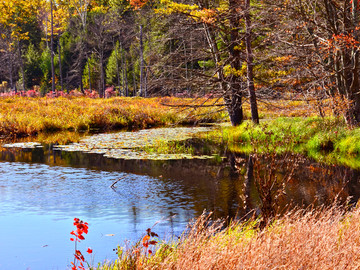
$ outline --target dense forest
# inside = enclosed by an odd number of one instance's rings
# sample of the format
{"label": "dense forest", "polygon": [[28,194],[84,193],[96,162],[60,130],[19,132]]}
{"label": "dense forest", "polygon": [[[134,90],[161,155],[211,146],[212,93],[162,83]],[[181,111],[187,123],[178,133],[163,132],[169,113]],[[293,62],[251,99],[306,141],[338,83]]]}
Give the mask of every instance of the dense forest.
{"label": "dense forest", "polygon": [[258,122],[257,101],[278,98],[304,99],[315,101],[322,116],[322,101],[330,101],[334,115],[343,115],[349,125],[357,125],[360,121],[359,70],[360,66],[359,43],[360,39],[359,16],[359,4],[357,0],[277,0],[229,0],[199,1],[187,0],[178,1],[164,0],[40,0],[1,0],[0,5],[0,90],[3,94],[42,95],[60,93],[84,94],[102,97],[117,96],[170,96],[189,97],[202,96],[220,98],[228,110],[232,124],[237,125],[243,121],[243,102],[250,102],[252,121]]}

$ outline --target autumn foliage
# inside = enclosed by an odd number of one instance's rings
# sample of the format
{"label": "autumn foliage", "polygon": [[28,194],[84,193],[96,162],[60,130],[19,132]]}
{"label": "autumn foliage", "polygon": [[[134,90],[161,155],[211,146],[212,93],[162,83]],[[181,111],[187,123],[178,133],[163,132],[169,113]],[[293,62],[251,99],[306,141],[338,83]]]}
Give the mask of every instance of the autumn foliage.
{"label": "autumn foliage", "polygon": [[[77,243],[81,242],[81,240],[85,240],[84,234],[88,234],[88,223],[83,221],[78,218],[74,218],[74,222],[73,224],[76,228],[76,230],[70,232],[70,233],[73,237],[70,238],[70,240],[75,242],[74,260],[75,261],[71,262],[72,268],[70,269],[74,270],[78,270],[77,269],[81,270],[85,270],[84,262],[85,263],[86,262],[84,257],[82,253],[78,248],[77,250]],[[87,252],[87,253],[91,254],[93,249],[89,248],[88,247]]]}
{"label": "autumn foliage", "polygon": [[[225,117],[223,111],[214,112],[214,109],[210,107],[196,108],[196,104],[212,104],[218,100],[197,99],[195,102],[190,99],[168,98],[150,98],[146,99],[138,98],[115,98],[103,99],[72,96],[55,98],[51,97],[39,98],[21,97],[13,96],[15,97],[0,98],[0,134],[4,135],[19,136],[35,135],[41,132],[69,130],[78,131],[84,131],[92,129],[107,130],[114,130],[124,128],[141,128],[159,126],[164,126],[172,124],[193,124],[197,122],[211,122],[220,121]],[[184,110],[184,108],[193,107],[195,108],[191,111]]]}

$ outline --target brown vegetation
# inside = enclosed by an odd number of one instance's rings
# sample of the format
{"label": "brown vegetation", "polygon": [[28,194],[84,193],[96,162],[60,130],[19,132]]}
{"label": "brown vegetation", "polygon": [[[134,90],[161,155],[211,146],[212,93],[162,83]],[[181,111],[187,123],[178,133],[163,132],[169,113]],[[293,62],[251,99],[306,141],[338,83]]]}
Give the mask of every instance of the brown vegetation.
{"label": "brown vegetation", "polygon": [[[124,128],[144,128],[158,126],[164,126],[172,124],[194,124],[198,122],[212,122],[222,120],[225,116],[223,112],[219,111],[215,113],[213,107],[199,108],[195,106],[189,110],[179,109],[178,105],[191,102],[190,100],[173,98],[151,98],[147,99],[137,98],[124,98],[94,99],[82,97],[74,98],[38,98],[16,97],[0,98],[0,135],[15,135],[20,136],[35,135],[42,132],[72,130],[77,131],[86,131],[94,129],[99,130],[114,130]],[[200,99],[194,103],[201,104],[207,101],[204,99]],[[172,107],[161,105],[163,103],[169,103],[175,105]]]}
{"label": "brown vegetation", "polygon": [[[183,237],[178,245],[170,246],[163,243],[153,256],[140,256],[135,260],[129,260],[129,255],[120,259],[111,266],[106,266],[105,269],[245,269],[360,269],[360,208],[347,212],[335,206],[327,209],[293,211],[269,225],[263,230],[257,229],[256,222],[235,223],[223,231],[221,222],[206,226],[211,223],[203,215],[191,228],[190,233]],[[130,268],[123,262],[131,262],[134,268]]]}

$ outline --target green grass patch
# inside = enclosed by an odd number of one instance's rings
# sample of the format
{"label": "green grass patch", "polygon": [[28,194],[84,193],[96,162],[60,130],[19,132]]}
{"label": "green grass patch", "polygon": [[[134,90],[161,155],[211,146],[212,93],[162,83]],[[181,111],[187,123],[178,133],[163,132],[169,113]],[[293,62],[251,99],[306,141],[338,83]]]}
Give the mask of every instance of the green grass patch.
{"label": "green grass patch", "polygon": [[206,139],[227,146],[230,151],[250,154],[254,152],[260,153],[270,153],[274,152],[280,154],[287,152],[297,153],[306,155],[320,161],[331,163],[343,164],[355,168],[360,168],[360,128],[350,129],[346,126],[345,122],[341,119],[331,117],[327,118],[314,117],[304,118],[286,118],[282,117],[274,120],[262,121],[259,126],[249,122],[245,122],[241,125],[237,127],[222,127],[214,131],[202,136]]}

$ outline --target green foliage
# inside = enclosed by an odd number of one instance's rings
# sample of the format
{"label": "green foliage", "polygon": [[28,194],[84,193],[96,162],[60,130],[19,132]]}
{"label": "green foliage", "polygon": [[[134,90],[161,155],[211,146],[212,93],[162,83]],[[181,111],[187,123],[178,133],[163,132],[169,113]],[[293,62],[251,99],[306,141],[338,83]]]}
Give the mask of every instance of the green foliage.
{"label": "green foliage", "polygon": [[215,64],[213,60],[205,60],[201,61],[198,61],[199,66],[204,69],[214,68],[215,66]]}
{"label": "green foliage", "polygon": [[122,80],[121,59],[122,53],[124,53],[120,49],[120,47],[119,42],[117,42],[109,58],[106,68],[106,83],[112,85],[118,85],[118,81],[117,74],[119,68],[119,70],[120,81]]}
{"label": "green foliage", "polygon": [[92,54],[90,58],[88,58],[87,62],[83,71],[83,76],[82,78],[84,87],[87,88],[89,88],[89,69],[90,67],[90,72],[91,84],[92,88],[96,88],[98,87],[97,83],[99,82],[100,78],[100,68],[98,62],[98,60],[95,54]]}
{"label": "green foliage", "polygon": [[41,94],[43,95],[47,93],[47,92],[51,87],[51,53],[49,48],[46,48],[42,53],[40,59],[40,67],[42,71],[43,76],[41,79]]}
{"label": "green foliage", "polygon": [[40,67],[42,71],[43,75],[45,78],[49,78],[49,74],[51,73],[51,53],[49,48],[47,48],[42,52],[41,57],[41,63]]}
{"label": "green foliage", "polygon": [[26,80],[25,80],[27,88],[31,88],[35,85],[40,85],[40,80],[42,76],[43,78],[43,71],[41,68],[41,57],[37,49],[35,49],[34,45],[30,44],[24,58],[25,58],[25,66],[24,68]]}

